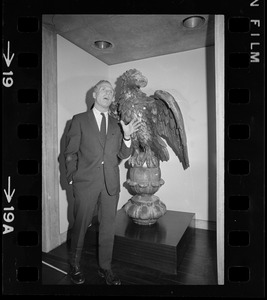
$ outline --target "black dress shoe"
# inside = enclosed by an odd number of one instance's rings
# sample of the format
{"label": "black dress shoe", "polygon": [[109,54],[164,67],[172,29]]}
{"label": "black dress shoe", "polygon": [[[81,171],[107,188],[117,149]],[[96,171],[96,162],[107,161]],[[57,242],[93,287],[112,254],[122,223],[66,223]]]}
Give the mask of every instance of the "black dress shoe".
{"label": "black dress shoe", "polygon": [[82,271],[81,271],[80,267],[76,266],[71,266],[69,274],[73,283],[78,284],[83,284],[85,282],[85,278]]}
{"label": "black dress shoe", "polygon": [[109,270],[101,269],[101,267],[98,271],[98,275],[99,273],[100,277],[105,278],[107,284],[110,285],[121,285],[121,282],[117,275],[113,273],[111,269]]}

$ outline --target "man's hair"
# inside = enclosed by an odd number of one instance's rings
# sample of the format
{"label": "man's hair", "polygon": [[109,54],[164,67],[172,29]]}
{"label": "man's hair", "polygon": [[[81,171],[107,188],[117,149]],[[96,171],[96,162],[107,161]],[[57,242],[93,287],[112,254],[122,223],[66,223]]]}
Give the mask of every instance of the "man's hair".
{"label": "man's hair", "polygon": [[106,80],[100,80],[94,87],[94,92],[97,92],[99,86],[104,83],[110,84],[112,86],[110,82]]}

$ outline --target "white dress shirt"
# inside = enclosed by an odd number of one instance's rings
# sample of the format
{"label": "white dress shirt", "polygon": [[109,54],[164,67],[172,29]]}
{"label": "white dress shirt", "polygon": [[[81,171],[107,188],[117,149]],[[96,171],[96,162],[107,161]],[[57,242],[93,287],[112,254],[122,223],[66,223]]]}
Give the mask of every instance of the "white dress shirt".
{"label": "white dress shirt", "polygon": [[[99,130],[99,132],[101,127],[102,117],[101,112],[94,107],[93,108],[92,110],[96,119]],[[108,112],[104,112],[106,119],[106,132],[108,132]],[[125,144],[128,148],[131,146],[131,139],[128,141],[127,141],[123,139],[123,140]]]}

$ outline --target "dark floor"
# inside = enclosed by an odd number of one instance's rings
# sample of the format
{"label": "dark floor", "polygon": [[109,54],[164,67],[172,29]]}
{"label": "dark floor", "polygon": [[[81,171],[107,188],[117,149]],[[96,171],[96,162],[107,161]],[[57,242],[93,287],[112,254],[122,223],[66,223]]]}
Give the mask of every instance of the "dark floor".
{"label": "dark floor", "polygon": [[[194,234],[189,244],[182,261],[178,268],[177,275],[164,273],[153,269],[124,262],[113,260],[113,269],[120,278],[123,285],[217,285],[216,256],[216,232],[196,228]],[[68,245],[65,243],[48,253],[43,253],[43,261],[42,280],[43,284],[62,285],[71,285],[72,283],[69,276],[60,271],[67,273],[69,269],[68,260]],[[97,247],[95,241],[92,241],[83,252],[81,263],[86,278],[85,285],[105,285],[104,279],[100,278],[97,273],[98,266],[97,263]],[[43,263],[47,263],[59,269],[58,271]]]}

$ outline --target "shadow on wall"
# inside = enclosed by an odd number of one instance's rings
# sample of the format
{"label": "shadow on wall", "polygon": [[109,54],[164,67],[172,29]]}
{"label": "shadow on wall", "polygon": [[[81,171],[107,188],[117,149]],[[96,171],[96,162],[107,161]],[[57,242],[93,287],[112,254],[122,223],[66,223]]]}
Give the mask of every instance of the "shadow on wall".
{"label": "shadow on wall", "polygon": [[68,224],[67,240],[70,240],[70,233],[69,229],[72,227],[74,220],[73,212],[74,204],[74,199],[73,195],[72,186],[68,184],[68,182],[66,177],[66,173],[65,158],[64,153],[67,145],[67,141],[66,137],[69,130],[71,124],[71,120],[67,120],[64,131],[62,136],[60,140],[60,153],[58,157],[59,166],[60,178],[60,185],[62,190],[65,190],[66,194],[67,204],[68,202],[67,216]]}
{"label": "shadow on wall", "polygon": [[94,100],[93,95],[94,87],[93,87],[87,91],[86,96],[85,103],[86,101],[87,111],[91,110],[94,104]]}
{"label": "shadow on wall", "polygon": [[[66,171],[65,158],[64,154],[67,146],[68,141],[67,140],[67,134],[70,128],[72,120],[68,120],[66,123],[63,134],[62,135],[60,141],[60,153],[58,157],[59,168],[60,176],[60,185],[62,190],[66,192],[66,197],[68,206],[67,210],[67,214],[68,228],[67,235],[68,247],[70,244],[70,237],[71,233],[70,229],[72,228],[74,221],[74,204],[75,200],[73,195],[72,186],[68,184],[68,182],[66,176]],[[87,91],[86,95],[85,100],[87,107],[87,111],[89,111],[92,107],[94,103],[93,94],[93,88],[92,88]],[[95,215],[97,215],[97,207],[94,214]]]}

